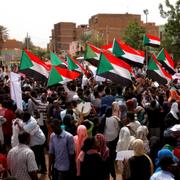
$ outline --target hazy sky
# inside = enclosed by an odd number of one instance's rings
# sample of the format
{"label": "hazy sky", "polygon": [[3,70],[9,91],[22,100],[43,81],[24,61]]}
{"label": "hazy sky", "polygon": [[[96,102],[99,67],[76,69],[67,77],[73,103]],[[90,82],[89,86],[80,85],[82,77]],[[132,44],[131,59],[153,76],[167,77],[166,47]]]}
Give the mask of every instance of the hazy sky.
{"label": "hazy sky", "polygon": [[[76,25],[83,24],[87,24],[90,17],[96,14],[101,13],[125,13],[140,14],[143,21],[145,21],[145,16],[143,13],[144,8],[149,10],[148,21],[151,22],[155,22],[157,25],[162,24],[166,21],[160,17],[159,10],[159,3],[164,3],[165,0],[0,0],[0,25],[4,26],[8,29],[9,37],[17,39],[22,41],[25,37],[28,31],[30,36],[33,43],[42,47],[46,47],[46,46],[49,41],[49,36],[51,36],[51,30],[54,24],[60,22],[75,22]],[[170,0],[170,2],[174,4],[177,0]]]}

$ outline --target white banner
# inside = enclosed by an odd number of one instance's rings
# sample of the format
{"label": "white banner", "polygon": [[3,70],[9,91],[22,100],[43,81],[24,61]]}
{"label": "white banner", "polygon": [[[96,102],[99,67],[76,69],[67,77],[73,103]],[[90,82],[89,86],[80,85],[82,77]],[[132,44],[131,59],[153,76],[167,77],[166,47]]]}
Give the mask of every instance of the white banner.
{"label": "white banner", "polygon": [[21,76],[19,74],[12,72],[10,72],[10,87],[11,99],[15,101],[17,106],[17,108],[21,109],[22,110],[23,110],[22,101],[22,97],[21,82]]}

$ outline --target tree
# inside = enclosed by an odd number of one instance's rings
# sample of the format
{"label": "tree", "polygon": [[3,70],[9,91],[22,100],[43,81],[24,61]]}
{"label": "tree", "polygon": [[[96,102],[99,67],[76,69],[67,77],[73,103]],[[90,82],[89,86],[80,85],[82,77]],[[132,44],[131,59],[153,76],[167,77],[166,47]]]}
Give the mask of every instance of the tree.
{"label": "tree", "polygon": [[91,31],[87,31],[89,32],[83,32],[81,33],[79,39],[80,37],[80,41],[84,44],[88,41],[90,40],[88,39],[90,39],[92,35]]}
{"label": "tree", "polygon": [[8,31],[6,27],[0,25],[0,40],[4,40],[3,41],[8,39]]}
{"label": "tree", "polygon": [[49,51],[48,51],[45,49],[43,49],[39,47],[35,46],[31,40],[30,36],[27,35],[24,39],[23,44],[23,48],[25,48],[31,51],[31,52],[42,60],[44,61],[48,61],[46,60],[51,58],[50,57]]}
{"label": "tree", "polygon": [[132,47],[139,50],[143,50],[144,46],[143,45],[143,37],[145,33],[145,29],[139,25],[140,24],[136,21],[132,21],[134,22],[131,22],[125,30],[124,36],[123,38],[124,42],[131,46]]}
{"label": "tree", "polygon": [[180,60],[180,0],[177,0],[176,4],[174,6],[171,4],[170,4],[169,0],[165,0],[165,4],[167,9],[165,12],[164,7],[161,3],[159,6],[160,13],[161,17],[166,18],[167,20],[167,22],[164,27],[164,32],[162,38],[162,45],[173,55],[173,59],[176,60]]}
{"label": "tree", "polygon": [[105,39],[104,41],[103,33],[96,30],[91,30],[89,31],[83,32],[79,37],[80,41],[79,42],[79,46],[81,47],[79,52],[77,52],[77,55],[82,55],[84,53],[85,49],[86,42],[90,42],[94,45],[98,47],[100,47],[105,44]]}
{"label": "tree", "polygon": [[0,26],[0,49],[1,49],[4,42],[4,41],[8,39],[8,32],[7,28],[1,25]]}
{"label": "tree", "polygon": [[96,30],[94,30],[91,37],[90,42],[93,42],[91,43],[98,47],[100,47],[105,44],[104,33],[102,32],[100,32]]}
{"label": "tree", "polygon": [[48,60],[46,59],[50,59],[50,52],[45,49],[43,49],[39,47],[34,47],[32,48],[31,49],[32,53],[40,58],[41,60],[46,61]]}

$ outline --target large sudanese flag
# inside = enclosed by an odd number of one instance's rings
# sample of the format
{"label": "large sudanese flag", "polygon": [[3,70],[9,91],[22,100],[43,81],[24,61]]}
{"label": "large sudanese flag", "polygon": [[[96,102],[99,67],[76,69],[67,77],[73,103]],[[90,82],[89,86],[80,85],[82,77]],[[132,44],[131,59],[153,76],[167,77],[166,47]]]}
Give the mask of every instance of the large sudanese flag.
{"label": "large sudanese flag", "polygon": [[67,82],[72,81],[76,79],[80,76],[80,73],[75,71],[72,71],[66,68],[63,68],[59,66],[53,66],[50,73],[48,81],[48,84],[46,85],[51,86],[59,84],[63,84]]}
{"label": "large sudanese flag", "polygon": [[98,75],[105,78],[110,80],[115,83],[119,83],[123,88],[123,86],[127,86],[131,84],[132,84],[131,73],[133,73],[131,66],[126,63],[120,59],[116,57],[109,52],[105,51],[103,51],[100,56],[100,62],[97,71],[97,75]]}
{"label": "large sudanese flag", "polygon": [[50,70],[51,70],[51,65],[47,64],[32,53],[26,49],[25,48],[22,52],[22,54],[20,62],[20,72],[24,73],[27,77],[32,77],[36,80],[40,80],[45,81],[48,79]]}
{"label": "large sudanese flag", "polygon": [[86,46],[84,57],[84,59],[92,65],[96,67],[98,67],[99,63],[100,53],[101,55],[101,49],[97,48],[97,47],[90,43],[87,43]]}
{"label": "large sudanese flag", "polygon": [[168,83],[172,78],[172,75],[170,74],[163,68],[154,55],[152,55],[149,61],[148,67],[147,70],[147,77],[153,80],[153,81],[157,81],[159,84],[163,84],[164,85]]}
{"label": "large sudanese flag", "polygon": [[143,67],[145,58],[145,55],[143,51],[137,50],[136,50],[128,45],[124,43],[119,40],[114,39],[112,43],[101,47],[104,49],[111,51],[116,57],[120,58],[129,64],[135,67]]}
{"label": "large sudanese flag", "polygon": [[166,49],[163,48],[159,53],[156,58],[157,58],[157,59],[162,65],[170,74],[174,75],[176,72],[174,68],[174,62],[173,60],[166,50]]}
{"label": "large sudanese flag", "polygon": [[144,41],[144,45],[155,47],[159,47],[160,45],[160,38],[149,34],[145,34],[144,36],[143,43]]}

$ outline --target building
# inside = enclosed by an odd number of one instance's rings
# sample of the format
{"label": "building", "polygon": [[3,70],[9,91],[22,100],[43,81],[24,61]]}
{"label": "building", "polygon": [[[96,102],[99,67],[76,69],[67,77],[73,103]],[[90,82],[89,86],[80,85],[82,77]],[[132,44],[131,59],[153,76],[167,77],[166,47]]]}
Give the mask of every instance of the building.
{"label": "building", "polygon": [[20,61],[22,50],[22,42],[18,41],[14,39],[9,39],[5,41],[4,41],[2,46],[1,53],[1,62],[3,65],[7,65],[18,64],[20,63]]}
{"label": "building", "polygon": [[54,52],[59,52],[59,53],[64,50],[68,50],[69,49],[69,45],[71,42],[76,40],[76,24],[71,22],[61,22],[54,25],[54,29],[52,30],[52,34],[51,38],[50,47]]}
{"label": "building", "polygon": [[[85,34],[91,33],[97,35],[97,37],[101,37],[102,40],[103,38],[103,42],[107,43],[111,42],[114,38],[121,39],[123,37],[125,30],[131,22],[136,21],[143,27],[146,29],[146,32],[155,36],[159,37],[159,27],[154,24],[156,23],[143,23],[143,21],[141,21],[141,16],[139,15],[131,14],[125,13],[127,14],[97,14],[93,16],[89,19],[89,23],[87,26],[86,24],[80,25],[76,27],[76,24],[71,22],[61,22],[54,25],[54,29],[52,31],[51,40],[49,44],[49,49],[55,52],[59,52],[63,50],[67,51],[68,50],[71,43],[71,50],[73,45],[73,49],[75,44],[72,45],[73,40],[74,41],[79,41],[83,39],[82,35]],[[84,38],[86,38],[85,35]]]}
{"label": "building", "polygon": [[141,16],[139,15],[131,14],[125,13],[127,14],[99,14],[92,16],[89,20],[89,27],[91,30],[95,30],[102,34],[104,37],[106,41],[107,44],[115,38],[120,38],[121,40],[124,35],[125,30],[131,22],[137,21],[141,26],[145,28],[146,32],[155,36],[158,36],[159,38],[159,27],[154,24],[156,23],[143,23],[143,21],[141,21]]}

